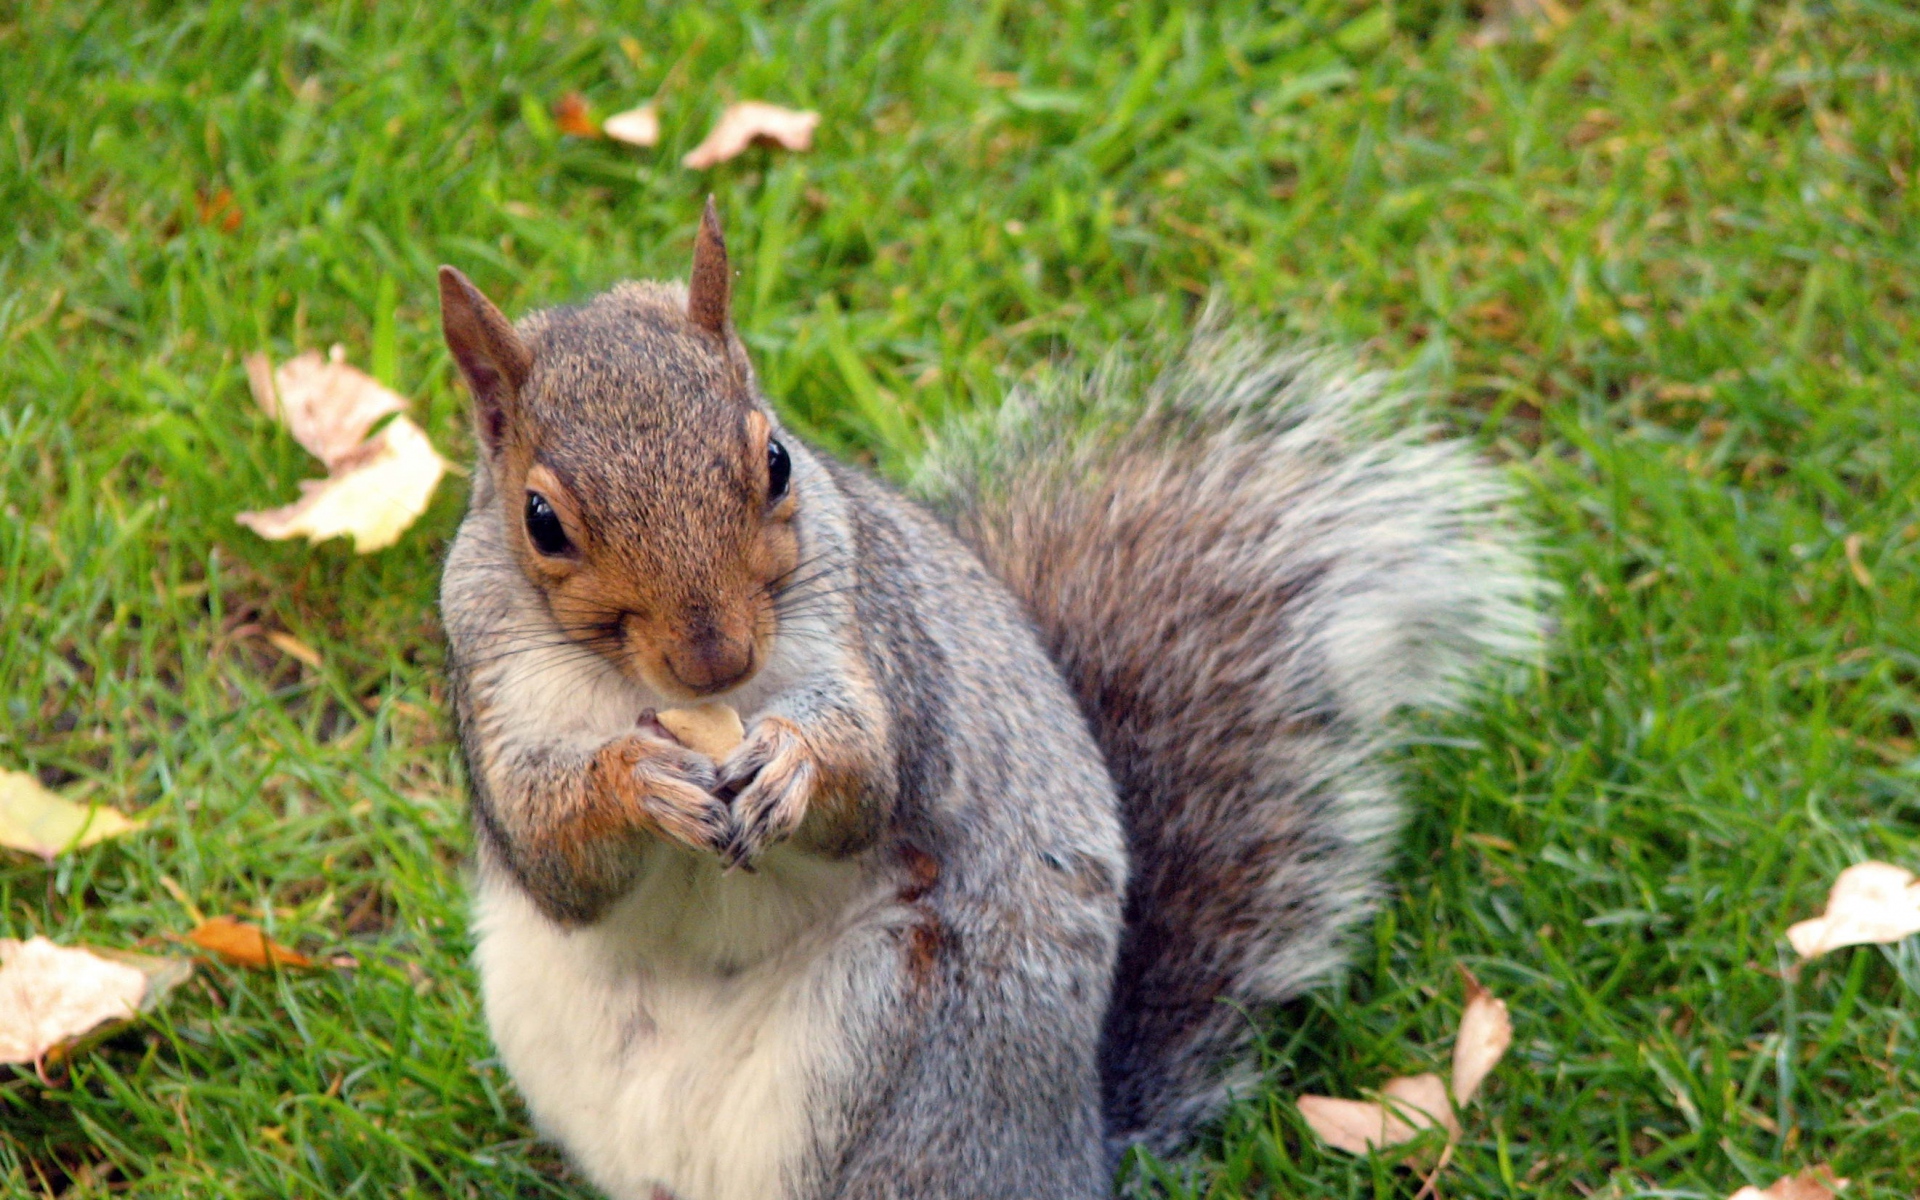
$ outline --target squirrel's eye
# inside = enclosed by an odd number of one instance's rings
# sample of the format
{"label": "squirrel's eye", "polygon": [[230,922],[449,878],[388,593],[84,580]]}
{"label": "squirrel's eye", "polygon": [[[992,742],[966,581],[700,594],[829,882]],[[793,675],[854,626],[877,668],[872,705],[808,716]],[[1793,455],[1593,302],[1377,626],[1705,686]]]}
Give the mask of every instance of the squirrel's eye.
{"label": "squirrel's eye", "polygon": [[563,526],[549,501],[539,493],[528,491],[525,509],[525,524],[530,540],[542,555],[553,556],[564,554],[572,548]]}
{"label": "squirrel's eye", "polygon": [[779,441],[769,438],[767,450],[768,455],[769,499],[776,501],[784,497],[788,489],[791,471],[791,462],[788,453]]}

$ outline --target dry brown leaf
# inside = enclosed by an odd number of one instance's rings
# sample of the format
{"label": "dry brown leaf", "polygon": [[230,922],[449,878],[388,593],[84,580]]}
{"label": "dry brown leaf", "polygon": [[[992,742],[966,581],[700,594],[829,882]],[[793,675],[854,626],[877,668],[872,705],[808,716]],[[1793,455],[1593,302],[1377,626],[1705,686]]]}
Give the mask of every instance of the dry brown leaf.
{"label": "dry brown leaf", "polygon": [[1408,1125],[1415,1133],[1437,1125],[1446,1130],[1450,1139],[1457,1137],[1461,1130],[1442,1080],[1431,1072],[1419,1075],[1392,1079],[1381,1090],[1383,1101],[1389,1110],[1390,1121]]}
{"label": "dry brown leaf", "polygon": [[717,760],[723,758],[744,741],[744,727],[738,712],[728,705],[711,702],[689,708],[663,710],[655,714],[655,720],[683,745]]}
{"label": "dry brown leaf", "polygon": [[[102,948],[59,947],[41,936],[26,942],[0,939],[0,1061],[31,1062],[46,1083],[45,1065],[67,1058],[88,1044],[111,1035],[138,1015],[155,1009],[168,993],[192,977],[193,965],[189,960]],[[138,992],[134,980],[122,972],[133,971],[138,978]]]}
{"label": "dry brown leaf", "polygon": [[319,652],[306,643],[291,634],[281,631],[273,631],[266,634],[267,641],[282,653],[318,670],[322,665],[322,659]]}
{"label": "dry brown leaf", "polygon": [[1823,1164],[1791,1176],[1782,1177],[1764,1190],[1747,1185],[1733,1194],[1730,1200],[1832,1200],[1836,1192],[1846,1187],[1849,1180],[1835,1178],[1830,1168]]}
{"label": "dry brown leaf", "polygon": [[1464,1107],[1474,1098],[1486,1076],[1506,1052],[1512,1040],[1512,1027],[1506,1004],[1494,996],[1465,968],[1459,969],[1466,985],[1467,1002],[1454,1046],[1452,1070],[1452,1092],[1457,1103]]}
{"label": "dry brown leaf", "polygon": [[103,805],[86,805],[67,800],[40,784],[33,775],[21,772],[0,771],[0,845],[39,856],[50,861],[67,850],[83,848],[138,828],[141,822]]}
{"label": "dry brown leaf", "polygon": [[301,480],[302,499],[281,508],[237,514],[237,521],[272,541],[303,534],[314,542],[351,535],[356,552],[364,554],[390,546],[424,512],[447,466],[421,430],[405,417],[396,417],[362,447],[362,452],[347,467],[323,480]]}
{"label": "dry brown leaf", "polygon": [[1327,1097],[1313,1094],[1303,1094],[1296,1099],[1298,1110],[1310,1129],[1323,1141],[1333,1148],[1355,1155],[1366,1153],[1377,1147],[1391,1144],[1386,1127],[1388,1116],[1380,1103]]}
{"label": "dry brown leaf", "polygon": [[1450,1139],[1459,1135],[1459,1125],[1446,1096],[1446,1086],[1437,1074],[1392,1078],[1381,1090],[1382,1101],[1375,1102],[1347,1100],[1311,1095],[1300,1096],[1297,1107],[1312,1130],[1332,1147],[1355,1155],[1406,1144],[1430,1128],[1445,1128]]}
{"label": "dry brown leaf", "polygon": [[311,959],[285,946],[273,941],[257,926],[226,916],[218,916],[204,922],[185,936],[187,940],[233,965],[263,969],[270,964],[289,967],[306,968],[313,966]]}
{"label": "dry brown leaf", "polygon": [[56,1049],[108,1022],[127,1020],[138,1013],[148,990],[148,976],[133,966],[107,960],[83,949],[57,946],[43,936],[24,941],[0,938],[0,1063],[42,1063]]}
{"label": "dry brown leaf", "polygon": [[230,233],[236,232],[244,222],[243,212],[230,188],[222,187],[210,193],[203,189],[198,193],[197,212],[200,223],[208,225],[218,225],[223,232]]}
{"label": "dry brown leaf", "polygon": [[1557,0],[1493,0],[1482,6],[1486,16],[1481,28],[1474,36],[1474,42],[1482,46],[1496,44],[1521,36],[1539,40],[1564,27],[1571,19],[1571,12]]}
{"label": "dry brown leaf", "polygon": [[308,351],[274,368],[265,353],[248,355],[245,360],[250,387],[257,403],[267,415],[282,422],[298,442],[333,472],[355,457],[373,427],[382,417],[406,410],[407,400],[344,361],[344,347],[335,345],[324,359],[317,351]]}
{"label": "dry brown leaf", "polygon": [[599,138],[602,134],[601,127],[594,122],[584,97],[576,92],[569,92],[554,105],[554,115],[557,127],[564,133],[573,136],[587,138]]}
{"label": "dry brown leaf", "polygon": [[1812,958],[1849,945],[1894,943],[1920,930],[1920,887],[1911,871],[1890,864],[1871,861],[1851,866],[1841,873],[1831,890],[1823,916],[1796,923],[1786,933],[1795,951],[1804,958]]}
{"label": "dry brown leaf", "polygon": [[1857,532],[1847,534],[1843,542],[1844,553],[1851,572],[1861,587],[1872,590],[1874,586],[1874,578],[1862,558],[1863,535]]}
{"label": "dry brown leaf", "polygon": [[273,541],[302,534],[316,542],[344,535],[352,537],[356,552],[365,554],[393,544],[426,507],[447,466],[419,427],[403,416],[396,416],[371,438],[366,435],[377,420],[405,409],[404,399],[344,362],[342,349],[336,345],[327,360],[310,351],[273,370],[264,355],[250,355],[246,361],[250,385],[263,410],[285,423],[298,441],[328,467],[327,479],[301,481],[302,499],[281,508],[237,514],[237,521]]}
{"label": "dry brown leaf", "polygon": [[1454,1045],[1451,1103],[1447,1084],[1434,1074],[1394,1078],[1382,1087],[1378,1103],[1306,1095],[1299,1098],[1297,1106],[1310,1128],[1330,1146],[1354,1154],[1404,1145],[1432,1127],[1446,1130],[1449,1151],[1462,1132],[1455,1109],[1466,1107],[1511,1043],[1512,1031],[1507,1007],[1462,966],[1461,971],[1467,990],[1467,1003]]}
{"label": "dry brown leaf", "polygon": [[819,113],[809,111],[799,111],[757,101],[745,101],[729,106],[704,140],[683,158],[683,166],[694,169],[706,169],[733,158],[755,144],[780,146],[793,151],[810,150],[814,131],[820,121]]}
{"label": "dry brown leaf", "polygon": [[602,124],[602,131],[606,137],[640,147],[652,147],[658,143],[660,135],[660,125],[656,107],[651,101],[637,107],[611,116]]}

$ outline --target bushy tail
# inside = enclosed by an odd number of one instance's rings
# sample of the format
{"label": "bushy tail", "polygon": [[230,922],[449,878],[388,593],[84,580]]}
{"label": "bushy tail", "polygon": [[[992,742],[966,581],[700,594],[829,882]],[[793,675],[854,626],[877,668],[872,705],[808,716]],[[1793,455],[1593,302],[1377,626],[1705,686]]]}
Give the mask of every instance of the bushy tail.
{"label": "bushy tail", "polygon": [[1085,710],[1120,787],[1132,863],[1126,930],[1101,1052],[1108,1134],[1115,1148],[1137,1141],[1168,1153],[1252,1077],[1248,1011],[1291,997],[1339,964],[1344,932],[1369,911],[1398,814],[1394,780],[1385,762],[1399,710],[1456,705],[1488,659],[1526,657],[1538,644],[1540,585],[1524,540],[1508,520],[1509,486],[1460,442],[1435,440],[1383,377],[1346,373],[1324,354],[1288,353],[1209,317],[1173,369],[1143,388],[1122,365],[1015,394],[990,421],[954,430],[930,454],[917,486],[1027,605]]}

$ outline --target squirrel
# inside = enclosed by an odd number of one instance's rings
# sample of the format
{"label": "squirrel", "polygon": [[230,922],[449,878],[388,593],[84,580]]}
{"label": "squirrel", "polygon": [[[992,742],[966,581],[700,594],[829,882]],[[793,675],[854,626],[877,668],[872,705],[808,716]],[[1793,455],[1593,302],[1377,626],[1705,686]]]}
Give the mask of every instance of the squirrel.
{"label": "squirrel", "polygon": [[[1397,815],[1391,757],[1402,709],[1457,706],[1486,662],[1527,656],[1540,638],[1539,581],[1502,475],[1414,422],[1393,387],[1209,316],[1175,365],[1146,385],[1120,367],[1055,378],[937,441],[906,495],[795,437],[762,392],[730,313],[731,268],[709,199],[686,284],[624,283],[585,303],[508,319],[454,267],[439,269],[445,341],[470,392],[478,450],[469,511],[446,558],[440,603],[475,832],[475,958],[489,1030],[538,1127],[606,1195],[651,1200],[1106,1197],[1129,1146],[1171,1155],[1258,1078],[1250,1018],[1337,968],[1344,934],[1370,910]],[[745,740],[718,760],[676,742],[651,716],[658,708],[722,701],[746,717]]]}

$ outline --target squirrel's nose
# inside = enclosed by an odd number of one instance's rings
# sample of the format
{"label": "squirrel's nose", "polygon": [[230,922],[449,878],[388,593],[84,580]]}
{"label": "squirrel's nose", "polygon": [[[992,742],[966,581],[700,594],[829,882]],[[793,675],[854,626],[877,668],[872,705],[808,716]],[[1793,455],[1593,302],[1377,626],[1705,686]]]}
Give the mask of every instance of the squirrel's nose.
{"label": "squirrel's nose", "polygon": [[680,684],[696,694],[705,695],[724,691],[745,679],[753,670],[754,649],[751,641],[731,639],[714,633],[681,642],[667,649],[664,656],[668,669]]}

